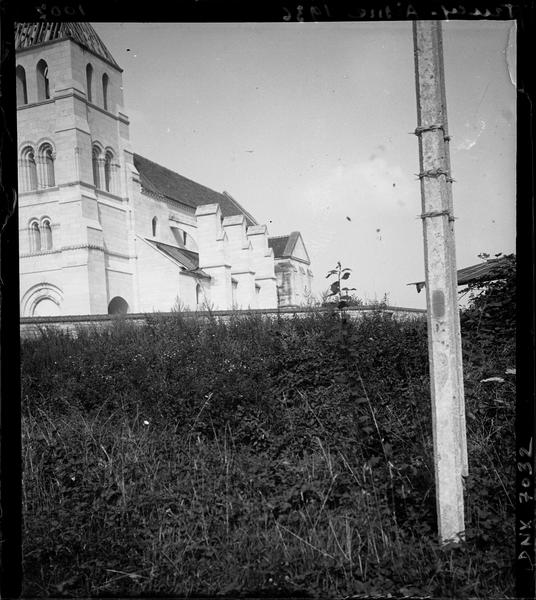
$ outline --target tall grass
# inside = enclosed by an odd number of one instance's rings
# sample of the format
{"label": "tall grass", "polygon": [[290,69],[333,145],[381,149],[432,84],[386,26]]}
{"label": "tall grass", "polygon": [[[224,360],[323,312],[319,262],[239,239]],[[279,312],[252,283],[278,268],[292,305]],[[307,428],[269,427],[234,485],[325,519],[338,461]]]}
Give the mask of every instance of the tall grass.
{"label": "tall grass", "polygon": [[[77,338],[53,330],[23,344],[24,423],[25,595],[144,595],[247,594],[320,596],[369,595],[463,597],[512,597],[513,511],[510,489],[514,477],[508,459],[512,446],[514,383],[482,383],[483,374],[503,367],[504,357],[485,356],[468,365],[466,387],[470,475],[466,482],[467,542],[459,547],[440,547],[437,542],[425,324],[420,321],[396,322],[377,313],[353,325],[359,344],[360,398],[337,378],[342,365],[330,318],[316,315],[296,320],[237,319],[224,323],[155,318],[144,328],[119,323],[110,331],[80,331]],[[374,429],[365,439],[359,432],[365,417]]]}

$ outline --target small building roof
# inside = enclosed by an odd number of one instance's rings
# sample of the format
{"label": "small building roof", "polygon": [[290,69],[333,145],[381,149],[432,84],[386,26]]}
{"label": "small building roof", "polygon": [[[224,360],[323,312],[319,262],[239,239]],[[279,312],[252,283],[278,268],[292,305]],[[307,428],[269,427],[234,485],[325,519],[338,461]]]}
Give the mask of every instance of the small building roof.
{"label": "small building roof", "polygon": [[294,231],[289,234],[282,236],[276,236],[268,238],[268,246],[272,248],[275,260],[284,259],[295,259],[310,265],[310,260],[301,235],[300,231]]}
{"label": "small building roof", "polygon": [[[463,285],[467,285],[474,282],[479,281],[483,282],[497,279],[496,267],[507,260],[504,256],[500,258],[488,259],[487,261],[478,264],[463,268],[457,271],[457,282],[459,286]],[[418,293],[426,286],[425,281],[407,283],[407,285],[415,285]]]}
{"label": "small building roof", "polygon": [[201,269],[199,269],[199,256],[197,252],[174,246],[158,241],[146,238],[145,238],[148,243],[157,248],[162,252],[171,258],[187,271],[195,275],[206,278],[210,278],[210,276]]}
{"label": "small building roof", "polygon": [[294,231],[287,235],[270,237],[268,239],[268,246],[273,249],[274,258],[288,258],[292,256],[292,253],[300,236],[299,231]]}
{"label": "small building roof", "polygon": [[17,23],[15,26],[15,44],[16,50],[23,50],[35,46],[49,42],[70,39],[87,49],[121,71],[120,67],[116,62],[112,55],[94,29],[89,23],[83,22],[63,22],[59,23],[49,22],[35,22],[31,23]]}
{"label": "small building roof", "polygon": [[242,214],[246,217],[247,225],[257,225],[256,220],[235,200],[227,192],[220,193],[193,181],[173,171],[137,154],[134,154],[134,164],[140,175],[142,187],[149,192],[155,193],[193,208],[203,205],[219,203],[223,217],[238,215]]}
{"label": "small building roof", "polygon": [[274,258],[282,258],[285,254],[285,249],[288,243],[289,235],[285,236],[269,237],[268,240],[268,246],[273,249]]}

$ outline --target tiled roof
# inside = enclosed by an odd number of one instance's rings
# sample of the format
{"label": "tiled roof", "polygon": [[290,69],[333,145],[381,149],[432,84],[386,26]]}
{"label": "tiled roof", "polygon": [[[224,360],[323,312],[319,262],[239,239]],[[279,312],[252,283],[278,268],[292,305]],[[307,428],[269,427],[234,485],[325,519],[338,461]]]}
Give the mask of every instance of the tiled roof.
{"label": "tiled roof", "polygon": [[191,273],[204,277],[208,277],[210,276],[199,268],[199,255],[195,252],[146,238],[146,241],[167,255]]}
{"label": "tiled roof", "polygon": [[273,249],[274,258],[285,258],[291,256],[300,234],[296,230],[285,236],[281,236],[269,237],[268,242],[268,246]]}
{"label": "tiled roof", "polygon": [[52,41],[57,41],[67,39],[71,39],[86,48],[118,69],[121,70],[111,54],[102,41],[94,29],[89,23],[81,22],[64,22],[60,23],[48,22],[37,22],[33,23],[17,23],[15,26],[15,45],[17,50],[28,48],[33,46]]}
{"label": "tiled roof", "polygon": [[268,246],[273,249],[274,258],[280,258],[284,255],[284,251],[288,242],[289,236],[285,236],[269,237],[268,240]]}
{"label": "tiled roof", "polygon": [[477,280],[484,281],[489,281],[496,278],[496,274],[493,270],[503,262],[501,259],[490,259],[483,263],[467,267],[459,270],[458,273],[458,285],[465,285]]}
{"label": "tiled roof", "polygon": [[[457,271],[457,281],[458,285],[466,285],[478,281],[491,281],[496,278],[495,268],[502,263],[505,259],[500,258],[496,259],[490,259],[485,262],[463,268]],[[419,293],[425,285],[425,281],[409,283],[408,285],[415,285]]]}
{"label": "tiled roof", "polygon": [[242,206],[226,193],[220,193],[193,181],[179,174],[137,154],[134,154],[134,164],[140,175],[142,187],[148,191],[155,193],[189,206],[194,209],[202,205],[219,203],[223,217],[244,214],[248,226],[258,224],[255,220]]}

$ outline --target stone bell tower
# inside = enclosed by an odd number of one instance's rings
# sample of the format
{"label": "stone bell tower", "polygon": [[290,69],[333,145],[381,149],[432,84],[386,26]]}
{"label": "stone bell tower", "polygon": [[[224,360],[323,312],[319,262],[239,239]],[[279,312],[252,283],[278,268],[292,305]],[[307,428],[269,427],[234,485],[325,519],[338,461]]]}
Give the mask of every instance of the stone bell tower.
{"label": "stone bell tower", "polygon": [[122,71],[91,25],[87,23],[21,23],[16,26],[17,123],[18,127],[20,251],[21,255],[21,315],[26,316],[56,314],[84,314],[107,313],[111,302],[118,297],[130,303],[133,296],[133,280],[132,221],[127,184],[133,161],[129,141],[129,121],[123,112]]}

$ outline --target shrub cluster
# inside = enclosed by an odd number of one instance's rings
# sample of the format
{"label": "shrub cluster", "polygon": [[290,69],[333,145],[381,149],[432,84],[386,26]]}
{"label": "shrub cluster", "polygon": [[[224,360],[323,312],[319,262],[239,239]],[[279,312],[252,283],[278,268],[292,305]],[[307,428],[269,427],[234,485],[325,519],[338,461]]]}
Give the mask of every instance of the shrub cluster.
{"label": "shrub cluster", "polygon": [[[329,596],[374,595],[492,596],[512,593],[510,567],[514,508],[508,491],[513,475],[507,458],[512,452],[514,385],[506,379],[502,385],[483,383],[478,362],[469,364],[466,386],[470,475],[466,482],[467,544],[444,548],[437,545],[426,329],[424,320],[399,321],[379,312],[345,323],[338,313],[290,319],[237,317],[225,322],[154,316],[142,327],[119,321],[110,329],[80,330],[76,336],[48,329],[21,344],[24,403],[25,595],[228,594]],[[493,356],[481,362],[494,369]]]}
{"label": "shrub cluster", "polygon": [[[467,287],[467,291],[470,295],[470,303],[467,309],[462,312],[462,325],[464,333],[464,341],[468,351],[472,351],[475,356],[480,354],[488,357],[492,355],[494,360],[501,360],[505,364],[510,361],[515,352],[516,310],[516,255],[499,255],[488,261],[490,267],[488,272],[470,283]],[[481,254],[481,258],[490,258],[485,254]]]}

